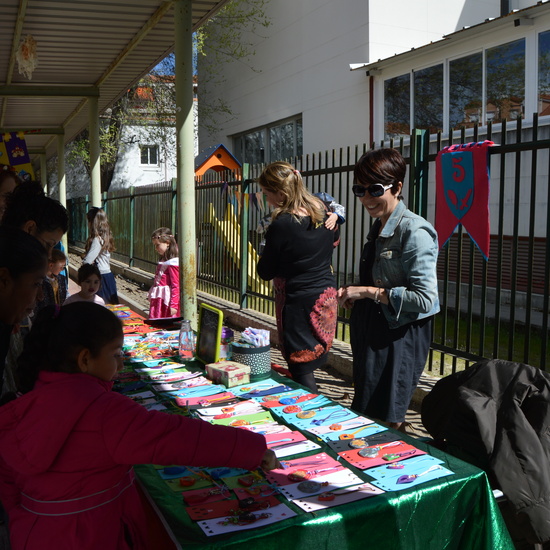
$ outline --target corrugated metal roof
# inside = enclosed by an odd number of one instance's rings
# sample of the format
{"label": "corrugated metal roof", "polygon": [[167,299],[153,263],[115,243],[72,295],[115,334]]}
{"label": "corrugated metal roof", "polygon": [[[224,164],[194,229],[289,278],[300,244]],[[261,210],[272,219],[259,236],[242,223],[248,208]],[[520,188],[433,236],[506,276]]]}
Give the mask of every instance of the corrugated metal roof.
{"label": "corrugated metal roof", "polygon": [[[24,86],[24,90],[44,92],[54,86],[66,88],[82,87],[84,91],[99,88],[99,109],[101,113],[174,48],[174,1],[146,0],[0,0],[0,93],[0,129],[14,130],[24,128],[41,130],[64,127],[66,143],[88,126],[88,107],[84,97],[37,97],[28,95],[4,96],[14,91],[9,86]],[[30,80],[18,71],[15,53],[21,41],[30,33],[37,42],[38,64]],[[229,0],[191,0],[193,29],[197,29]],[[46,150],[48,157],[56,152],[56,136],[30,133],[26,137],[29,150]]]}

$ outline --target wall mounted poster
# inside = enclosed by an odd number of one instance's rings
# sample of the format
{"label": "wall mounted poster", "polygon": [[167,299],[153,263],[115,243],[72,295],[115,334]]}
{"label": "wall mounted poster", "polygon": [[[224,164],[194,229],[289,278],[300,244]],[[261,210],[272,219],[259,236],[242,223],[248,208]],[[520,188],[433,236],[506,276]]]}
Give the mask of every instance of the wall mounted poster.
{"label": "wall mounted poster", "polygon": [[25,139],[23,132],[13,132],[0,134],[0,165],[5,165],[14,170],[23,181],[29,181],[34,180],[34,172],[30,160]]}

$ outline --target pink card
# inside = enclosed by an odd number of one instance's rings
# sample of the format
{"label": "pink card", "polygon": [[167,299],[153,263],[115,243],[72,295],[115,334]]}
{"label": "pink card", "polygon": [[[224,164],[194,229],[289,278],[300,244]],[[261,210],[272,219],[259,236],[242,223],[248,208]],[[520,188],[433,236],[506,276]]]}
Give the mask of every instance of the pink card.
{"label": "pink card", "polygon": [[342,464],[325,453],[318,454],[287,461],[282,461],[284,468],[272,470],[266,473],[266,478],[272,483],[282,486],[291,484],[306,479],[311,479],[341,470],[346,469]]}
{"label": "pink card", "polygon": [[[338,453],[343,458],[354,466],[360,469],[365,469],[380,465],[400,461],[412,457],[426,454],[426,452],[416,448],[413,446],[402,441],[396,441],[381,445],[366,447],[362,449],[352,449]],[[366,453],[365,449],[370,449],[373,456],[362,456],[358,453]]]}

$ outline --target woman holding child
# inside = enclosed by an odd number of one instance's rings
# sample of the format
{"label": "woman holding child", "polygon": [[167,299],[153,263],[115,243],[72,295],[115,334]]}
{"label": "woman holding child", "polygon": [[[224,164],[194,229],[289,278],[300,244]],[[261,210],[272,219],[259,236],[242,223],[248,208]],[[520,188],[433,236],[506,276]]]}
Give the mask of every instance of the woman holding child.
{"label": "woman holding child", "polygon": [[334,246],[334,232],[325,226],[327,211],[321,200],[313,196],[305,187],[300,172],[287,162],[275,162],[266,167],[258,180],[269,205],[275,207],[266,237],[265,247],[257,267],[258,275],[265,280],[274,280],[276,313],[278,331],[283,354],[295,381],[317,393],[314,371],[325,364],[335,333],[337,309],[336,290],[331,263]]}

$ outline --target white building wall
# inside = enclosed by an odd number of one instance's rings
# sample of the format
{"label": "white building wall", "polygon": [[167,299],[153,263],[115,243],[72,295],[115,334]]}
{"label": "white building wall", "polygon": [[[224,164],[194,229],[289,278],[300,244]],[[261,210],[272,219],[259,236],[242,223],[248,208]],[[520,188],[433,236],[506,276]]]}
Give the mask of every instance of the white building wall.
{"label": "white building wall", "polygon": [[[150,133],[146,127],[127,126],[123,127],[122,139],[123,143],[114,172],[110,190],[114,190],[136,186],[142,186],[169,180],[176,177],[175,138],[175,129],[169,129],[168,144],[166,148],[150,137]],[[159,145],[158,165],[141,165],[140,145]]]}
{"label": "white building wall", "polygon": [[[232,149],[231,136],[296,115],[303,115],[304,153],[311,153],[367,143],[369,139],[369,105],[368,80],[363,71],[350,72],[348,64],[367,62],[392,55],[440,38],[458,29],[499,15],[500,0],[369,0],[272,0],[266,11],[272,25],[259,31],[263,36],[252,35],[243,37],[243,41],[252,42],[255,53],[251,60],[252,66],[262,72],[254,72],[242,62],[228,63],[223,67],[226,82],[216,90],[232,108],[236,118],[221,125],[215,136],[199,132],[200,150],[220,142]],[[201,93],[199,60],[199,99]]]}

